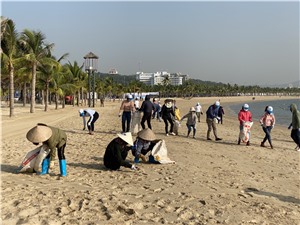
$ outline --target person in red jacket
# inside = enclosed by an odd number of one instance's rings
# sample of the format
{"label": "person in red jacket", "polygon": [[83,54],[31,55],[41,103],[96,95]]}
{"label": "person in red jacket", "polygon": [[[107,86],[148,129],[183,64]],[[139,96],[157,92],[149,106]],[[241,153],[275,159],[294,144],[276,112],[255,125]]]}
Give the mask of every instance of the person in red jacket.
{"label": "person in red jacket", "polygon": [[[252,122],[252,114],[249,110],[249,106],[248,104],[244,104],[242,108],[238,114],[238,119],[240,122],[240,131],[243,130],[244,123],[247,122]],[[246,145],[250,146],[250,130],[249,132],[249,140],[248,140]],[[238,143],[239,145],[241,141],[241,140],[239,136]]]}

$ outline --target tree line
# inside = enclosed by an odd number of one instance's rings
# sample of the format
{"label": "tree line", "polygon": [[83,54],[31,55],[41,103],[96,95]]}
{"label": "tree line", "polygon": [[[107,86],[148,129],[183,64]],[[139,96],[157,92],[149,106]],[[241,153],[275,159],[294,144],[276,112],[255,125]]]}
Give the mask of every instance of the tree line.
{"label": "tree line", "polygon": [[[64,109],[66,96],[71,96],[73,106],[86,105],[88,93],[88,74],[83,70],[84,64],[80,65],[75,61],[62,64],[62,61],[68,59],[68,52],[57,58],[52,53],[55,43],[48,43],[45,36],[41,31],[37,31],[26,29],[19,33],[16,29],[13,20],[1,16],[1,101],[5,96],[9,104],[10,111],[9,116],[14,116],[14,100],[16,90],[20,91],[19,99],[24,105],[30,104],[30,113],[34,113],[36,104],[40,104],[44,105],[44,110],[48,111],[48,105],[54,102],[56,110],[60,104]],[[164,80],[162,84],[150,86],[136,80],[134,75],[113,75],[99,72],[93,74],[95,91],[100,98],[117,98],[128,92],[134,93],[139,92],[159,92],[161,97],[179,97],[186,98],[212,96],[258,95],[262,94],[271,95],[299,95],[300,88],[274,88],[254,86],[242,86],[190,79],[182,85],[177,86],[171,85],[167,76]]]}

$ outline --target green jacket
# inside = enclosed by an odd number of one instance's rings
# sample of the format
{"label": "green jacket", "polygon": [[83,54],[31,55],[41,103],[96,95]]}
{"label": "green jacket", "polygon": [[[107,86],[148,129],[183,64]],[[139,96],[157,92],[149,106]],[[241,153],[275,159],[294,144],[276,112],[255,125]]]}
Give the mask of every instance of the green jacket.
{"label": "green jacket", "polygon": [[66,133],[62,130],[61,129],[49,126],[48,126],[52,131],[52,135],[48,140],[44,142],[49,147],[50,151],[50,157],[51,161],[55,159],[56,155],[56,148],[58,148],[62,147],[65,143],[66,145],[67,137]]}
{"label": "green jacket", "polygon": [[293,103],[292,105],[291,103],[290,109],[292,113],[292,121],[291,126],[292,124],[292,129],[299,129],[300,127],[300,113],[297,109],[297,105]]}

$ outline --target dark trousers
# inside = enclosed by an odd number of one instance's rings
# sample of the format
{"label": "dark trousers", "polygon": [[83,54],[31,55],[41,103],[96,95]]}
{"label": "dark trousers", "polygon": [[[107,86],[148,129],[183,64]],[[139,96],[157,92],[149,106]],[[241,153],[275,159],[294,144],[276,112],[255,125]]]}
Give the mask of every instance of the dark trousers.
{"label": "dark trousers", "polygon": [[[58,155],[59,160],[64,160],[65,158],[64,151],[66,146],[66,142],[64,145],[58,148],[57,147]],[[50,155],[52,154],[48,154],[46,158],[50,158]]]}
{"label": "dark trousers", "polygon": [[174,132],[173,131],[174,125],[174,123],[171,117],[163,117],[163,120],[165,124],[165,131],[167,135],[168,133],[168,121],[170,124],[170,133]]}
{"label": "dark trousers", "polygon": [[152,115],[151,112],[144,112],[141,122],[141,125],[144,130],[145,128],[145,121],[147,121],[148,128],[152,129],[151,123],[151,119]]}
{"label": "dark trousers", "polygon": [[89,125],[89,123],[92,125],[89,126],[88,124],[88,129],[90,131],[94,131],[94,124],[97,120],[99,117],[99,115],[96,111],[93,117],[93,119],[94,120],[90,121],[92,119],[90,118],[88,122]]}
{"label": "dark trousers", "polygon": [[[127,112],[128,111],[124,111],[122,115],[122,131],[125,132],[129,132],[130,128],[131,118],[131,111]],[[127,127],[125,126],[127,123]]]}
{"label": "dark trousers", "polygon": [[272,126],[266,126],[268,127],[263,127],[263,131],[265,132],[265,138],[264,136],[263,143],[265,143],[268,139],[269,144],[272,145],[271,134]]}
{"label": "dark trousers", "polygon": [[299,129],[292,129],[291,133],[291,137],[296,144],[300,147],[300,133]]}

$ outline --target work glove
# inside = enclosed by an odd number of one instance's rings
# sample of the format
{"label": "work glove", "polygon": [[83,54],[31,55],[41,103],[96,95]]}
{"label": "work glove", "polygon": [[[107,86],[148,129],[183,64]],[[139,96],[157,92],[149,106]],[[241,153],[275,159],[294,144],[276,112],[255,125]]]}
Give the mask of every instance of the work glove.
{"label": "work glove", "polygon": [[49,168],[53,169],[52,168],[54,167],[55,163],[56,162],[51,160],[49,166]]}
{"label": "work glove", "polygon": [[90,126],[91,124],[91,122],[90,122],[86,125]]}
{"label": "work glove", "polygon": [[137,170],[137,168],[134,164],[131,166],[131,170]]}
{"label": "work glove", "polygon": [[120,112],[118,116],[121,117],[122,114]]}
{"label": "work glove", "polygon": [[288,129],[291,129],[292,125],[290,125],[289,124]]}

